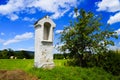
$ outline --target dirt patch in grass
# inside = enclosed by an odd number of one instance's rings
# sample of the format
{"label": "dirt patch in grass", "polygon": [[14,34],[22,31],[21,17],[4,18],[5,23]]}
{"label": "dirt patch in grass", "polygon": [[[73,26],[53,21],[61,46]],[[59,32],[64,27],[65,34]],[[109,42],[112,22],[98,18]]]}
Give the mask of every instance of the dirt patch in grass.
{"label": "dirt patch in grass", "polygon": [[28,74],[25,72],[21,70],[0,70],[0,80],[38,80],[38,78],[32,75]]}

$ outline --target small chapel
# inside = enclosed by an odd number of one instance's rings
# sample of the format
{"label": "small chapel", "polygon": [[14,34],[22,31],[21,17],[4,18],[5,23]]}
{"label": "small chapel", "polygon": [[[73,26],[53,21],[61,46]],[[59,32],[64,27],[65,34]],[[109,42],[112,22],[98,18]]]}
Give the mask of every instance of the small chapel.
{"label": "small chapel", "polygon": [[53,56],[53,40],[54,32],[53,32],[56,25],[49,16],[46,16],[42,18],[35,22],[34,26],[35,30],[35,49],[34,62],[34,66],[38,68],[52,68],[54,67]]}

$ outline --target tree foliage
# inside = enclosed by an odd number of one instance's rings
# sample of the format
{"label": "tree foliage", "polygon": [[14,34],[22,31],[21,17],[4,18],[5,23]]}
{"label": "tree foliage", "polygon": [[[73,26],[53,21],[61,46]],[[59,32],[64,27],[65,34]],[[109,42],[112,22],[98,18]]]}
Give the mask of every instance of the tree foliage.
{"label": "tree foliage", "polygon": [[[108,52],[108,46],[110,45],[114,45],[114,42],[109,38],[117,38],[117,37],[116,33],[112,31],[109,27],[109,25],[105,26],[102,25],[101,20],[102,19],[100,15],[95,15],[91,12],[85,12],[85,10],[81,9],[79,13],[81,15],[77,15],[77,18],[74,20],[75,21],[70,23],[70,26],[64,28],[64,30],[62,34],[61,35],[61,41],[64,45],[60,47],[60,50],[64,52],[69,51],[70,55],[71,53],[70,58],[71,56],[74,60],[74,64],[75,63],[80,66],[84,66],[84,58],[86,55],[87,53],[87,55],[92,54],[102,54],[106,52],[107,50]],[[75,12],[77,12],[77,9],[75,9]]]}
{"label": "tree foliage", "polygon": [[11,56],[14,56],[14,58],[17,57],[15,58],[22,59],[24,58],[29,59],[33,59],[34,55],[33,52],[21,50],[22,51],[14,51],[11,49],[3,49],[5,50],[0,50],[0,59],[10,59]]}

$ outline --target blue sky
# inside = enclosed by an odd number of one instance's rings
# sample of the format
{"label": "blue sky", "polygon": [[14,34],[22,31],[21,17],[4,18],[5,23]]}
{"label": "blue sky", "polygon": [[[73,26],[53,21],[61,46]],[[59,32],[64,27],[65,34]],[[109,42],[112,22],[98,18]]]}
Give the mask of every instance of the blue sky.
{"label": "blue sky", "polygon": [[[74,11],[73,11],[75,7],[78,7],[78,9],[82,8],[86,10],[87,11],[92,11],[95,15],[102,14],[103,18],[102,21],[104,24],[108,24],[109,23],[111,28],[120,36],[120,0],[0,0],[0,50],[6,49],[10,48],[14,50],[27,50],[34,51],[34,28],[33,24],[39,19],[47,15],[49,15],[52,20],[56,23],[56,27],[54,31],[55,35],[54,40],[54,46],[59,41],[58,36],[60,36],[55,34],[58,34],[63,30],[64,26],[68,26],[69,25],[69,21],[75,19],[76,15],[75,17]],[[109,48],[114,49],[120,49],[120,37],[118,40],[114,40],[115,42],[115,46],[112,46]]]}

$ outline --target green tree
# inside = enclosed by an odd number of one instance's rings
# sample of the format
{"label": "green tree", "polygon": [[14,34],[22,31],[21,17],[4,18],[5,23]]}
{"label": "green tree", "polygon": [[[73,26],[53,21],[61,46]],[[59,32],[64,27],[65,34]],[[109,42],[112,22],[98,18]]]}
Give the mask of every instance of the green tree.
{"label": "green tree", "polygon": [[26,51],[22,50],[17,52],[16,51],[16,55],[18,59],[22,59],[25,58],[29,59],[33,57]]}
{"label": "green tree", "polygon": [[7,49],[3,49],[5,50],[1,51],[1,58],[4,59],[8,59],[10,57],[8,56],[9,54]]}
{"label": "green tree", "polygon": [[14,51],[13,50],[9,48],[10,49],[5,49],[0,51],[0,59],[9,59],[11,57],[9,56],[14,56]]}
{"label": "green tree", "polygon": [[77,12],[78,10],[79,9],[75,9],[75,11],[77,18],[74,20],[75,21],[70,23],[70,26],[64,28],[63,33],[61,35],[61,43],[65,44],[64,45],[60,47],[60,50],[64,52],[68,51],[70,53],[70,57],[72,58],[74,65],[85,66],[85,64],[84,59],[86,55],[95,54],[101,54],[105,53],[108,49],[108,45],[114,45],[114,42],[109,38],[113,37],[111,38],[117,38],[117,37],[116,33],[112,31],[109,27],[109,25],[105,26],[102,25],[101,20],[101,16],[99,15],[95,15],[91,12],[85,12],[85,10],[81,9],[79,12],[80,15],[79,16]]}

